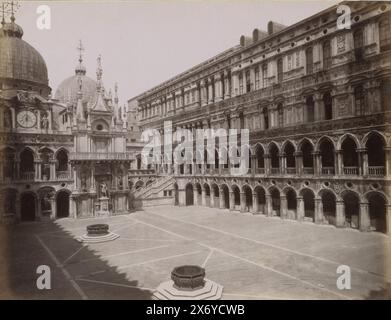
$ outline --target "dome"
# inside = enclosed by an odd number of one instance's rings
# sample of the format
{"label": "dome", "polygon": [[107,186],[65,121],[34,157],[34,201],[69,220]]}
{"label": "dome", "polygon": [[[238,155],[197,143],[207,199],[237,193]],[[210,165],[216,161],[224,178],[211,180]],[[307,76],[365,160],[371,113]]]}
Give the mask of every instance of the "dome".
{"label": "dome", "polygon": [[48,86],[48,76],[46,63],[40,53],[30,45],[22,39],[23,29],[12,20],[12,22],[2,24],[2,28],[0,28],[0,78],[28,81],[46,86]]}
{"label": "dome", "polygon": [[76,74],[68,78],[61,82],[55,94],[55,98],[62,102],[68,102],[72,104],[76,104],[78,97],[77,97],[79,90],[79,77],[81,80],[82,86],[82,103],[88,103],[92,99],[94,99],[97,93],[97,83],[93,80],[84,74]]}

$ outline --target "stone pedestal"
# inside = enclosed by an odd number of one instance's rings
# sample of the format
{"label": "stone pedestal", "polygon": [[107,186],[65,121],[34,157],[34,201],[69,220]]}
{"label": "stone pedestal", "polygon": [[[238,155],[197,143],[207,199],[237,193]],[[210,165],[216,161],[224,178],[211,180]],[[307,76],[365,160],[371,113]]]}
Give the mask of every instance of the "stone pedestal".
{"label": "stone pedestal", "polygon": [[[109,214],[109,198],[107,197],[100,197],[98,200],[99,209],[98,210],[95,214],[97,216],[108,216]],[[97,207],[98,209],[98,206]]]}

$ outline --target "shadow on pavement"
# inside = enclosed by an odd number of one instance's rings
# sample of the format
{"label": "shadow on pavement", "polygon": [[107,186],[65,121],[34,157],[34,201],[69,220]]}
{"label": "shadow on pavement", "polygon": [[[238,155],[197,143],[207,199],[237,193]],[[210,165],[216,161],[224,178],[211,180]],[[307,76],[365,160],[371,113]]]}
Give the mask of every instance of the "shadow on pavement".
{"label": "shadow on pavement", "polygon": [[[152,291],[132,287],[137,287],[139,283],[136,279],[128,279],[125,273],[119,272],[116,267],[111,266],[88,246],[82,249],[84,259],[91,259],[87,266],[88,270],[84,270],[82,265],[80,270],[84,277],[93,281],[81,281],[67,269],[72,269],[77,263],[67,263],[63,269],[61,265],[69,255],[82,248],[82,244],[76,241],[75,237],[57,223],[53,222],[12,225],[10,226],[0,225],[0,299],[82,299],[84,293],[88,299],[141,299],[146,300],[151,299]],[[38,277],[37,268],[40,264],[50,266],[51,274],[51,290],[39,290],[36,284]],[[94,275],[88,274],[89,270],[105,270],[99,277],[100,281],[117,284],[117,286],[94,282]],[[52,236],[44,239],[38,234],[49,232]],[[55,248],[55,254],[53,254],[50,248]]]}

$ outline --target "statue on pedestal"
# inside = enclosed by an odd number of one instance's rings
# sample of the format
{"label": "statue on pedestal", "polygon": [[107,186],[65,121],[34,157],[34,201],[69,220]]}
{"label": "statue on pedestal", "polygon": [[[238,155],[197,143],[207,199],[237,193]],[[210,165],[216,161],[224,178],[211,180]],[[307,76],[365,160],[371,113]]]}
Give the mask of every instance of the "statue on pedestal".
{"label": "statue on pedestal", "polygon": [[45,130],[48,130],[49,126],[49,121],[48,117],[46,113],[45,114],[44,112],[43,117],[41,121],[41,128]]}
{"label": "statue on pedestal", "polygon": [[100,184],[100,192],[101,190],[100,195],[102,197],[108,197],[108,193],[107,186],[105,182],[104,182]]}

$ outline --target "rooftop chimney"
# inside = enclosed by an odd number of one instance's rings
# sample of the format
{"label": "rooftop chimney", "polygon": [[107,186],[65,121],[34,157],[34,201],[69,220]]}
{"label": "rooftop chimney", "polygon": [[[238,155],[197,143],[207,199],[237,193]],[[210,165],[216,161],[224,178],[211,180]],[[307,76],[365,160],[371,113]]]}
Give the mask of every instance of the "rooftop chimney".
{"label": "rooftop chimney", "polygon": [[273,21],[269,21],[267,27],[269,36],[270,35],[271,35],[282,30],[283,29],[287,27],[283,25],[275,22]]}

